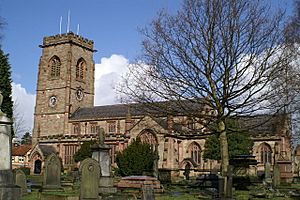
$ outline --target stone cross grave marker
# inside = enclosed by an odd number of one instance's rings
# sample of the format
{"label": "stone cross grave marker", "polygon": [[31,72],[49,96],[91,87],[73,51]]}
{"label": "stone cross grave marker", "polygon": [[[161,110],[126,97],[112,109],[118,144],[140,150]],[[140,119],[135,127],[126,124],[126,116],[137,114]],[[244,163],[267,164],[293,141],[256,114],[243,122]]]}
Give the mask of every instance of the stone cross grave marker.
{"label": "stone cross grave marker", "polygon": [[23,195],[27,193],[27,185],[26,176],[24,172],[20,169],[17,169],[15,172],[16,185],[20,187],[21,187],[22,196]]}
{"label": "stone cross grave marker", "polygon": [[103,128],[100,128],[98,132],[99,138],[99,144],[100,146],[104,146],[105,144],[105,133]]}
{"label": "stone cross grave marker", "polygon": [[47,158],[45,162],[45,166],[44,183],[44,188],[53,188],[53,189],[57,188],[57,189],[61,187],[61,162],[59,158],[56,154],[52,153]]}
{"label": "stone cross grave marker", "polygon": [[99,163],[95,160],[91,158],[86,158],[86,159],[82,161],[79,171],[81,175],[80,192],[80,200],[98,200],[99,198],[99,185],[100,171],[100,167]]}

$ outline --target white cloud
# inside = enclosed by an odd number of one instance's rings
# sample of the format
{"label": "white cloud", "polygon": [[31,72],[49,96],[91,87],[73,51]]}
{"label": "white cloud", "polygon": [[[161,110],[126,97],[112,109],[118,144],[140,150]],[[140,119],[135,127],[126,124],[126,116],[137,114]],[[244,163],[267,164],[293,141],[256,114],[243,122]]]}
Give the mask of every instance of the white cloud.
{"label": "white cloud", "polygon": [[12,98],[14,102],[14,117],[19,119],[19,123],[23,123],[20,126],[22,127],[17,135],[24,134],[23,131],[27,131],[32,132],[33,127],[33,123],[34,109],[36,96],[33,94],[28,93],[25,88],[23,88],[21,84],[12,83]]}
{"label": "white cloud", "polygon": [[121,80],[121,76],[127,72],[129,63],[128,59],[121,55],[117,55],[113,54],[110,58],[101,58],[101,63],[95,65],[95,105],[105,105],[118,103],[116,91],[117,86]]}

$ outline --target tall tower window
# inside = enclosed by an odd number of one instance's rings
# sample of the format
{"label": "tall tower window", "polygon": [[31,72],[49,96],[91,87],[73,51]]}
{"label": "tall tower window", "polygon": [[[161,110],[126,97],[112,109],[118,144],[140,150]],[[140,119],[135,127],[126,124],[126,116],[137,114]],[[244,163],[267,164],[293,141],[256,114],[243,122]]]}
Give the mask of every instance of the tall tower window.
{"label": "tall tower window", "polygon": [[80,81],[83,81],[85,79],[86,63],[84,60],[84,58],[83,60],[82,58],[78,60],[76,67],[76,79]]}
{"label": "tall tower window", "polygon": [[53,56],[50,60],[49,65],[51,71],[50,72],[50,77],[53,78],[59,78],[60,76],[60,70],[61,64],[60,60],[57,56]]}

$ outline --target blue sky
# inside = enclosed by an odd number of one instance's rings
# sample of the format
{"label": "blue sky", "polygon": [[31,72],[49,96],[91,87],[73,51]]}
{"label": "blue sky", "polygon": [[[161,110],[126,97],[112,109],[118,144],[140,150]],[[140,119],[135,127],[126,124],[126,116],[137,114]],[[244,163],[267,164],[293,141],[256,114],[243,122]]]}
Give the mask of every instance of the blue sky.
{"label": "blue sky", "polygon": [[[116,103],[114,99],[115,95],[113,90],[118,78],[119,72],[124,72],[127,65],[132,62],[139,53],[141,48],[141,37],[138,31],[138,27],[143,27],[151,22],[152,19],[157,15],[158,11],[164,8],[169,12],[175,12],[181,6],[182,0],[80,0],[0,0],[0,15],[7,23],[3,31],[2,47],[5,53],[9,53],[9,58],[12,69],[13,87],[13,94],[14,100],[18,102],[20,112],[24,115],[26,126],[32,128],[33,109],[35,102],[35,94],[37,78],[37,72],[41,50],[38,45],[42,44],[42,37],[59,34],[60,17],[62,16],[62,33],[66,32],[68,11],[70,10],[71,21],[70,26],[71,31],[76,33],[77,24],[80,24],[79,34],[88,39],[94,40],[95,47],[98,51],[94,56],[96,67],[96,79],[95,88],[96,98],[100,93],[102,97],[95,100],[96,105]],[[270,0],[273,6],[278,7],[287,8],[288,13],[291,12],[293,0]]]}
{"label": "blue sky", "polygon": [[96,63],[99,63],[101,57],[108,57],[114,54],[120,54],[131,60],[136,56],[140,49],[140,36],[137,30],[138,27],[142,27],[149,23],[160,9],[164,7],[172,11],[177,9],[181,1],[171,0],[91,0],[87,1],[71,0],[0,0],[0,15],[4,18],[7,23],[4,32],[4,38],[2,42],[3,48],[5,52],[10,54],[10,61],[13,73],[13,80],[26,88],[28,92],[35,94],[37,74],[37,70],[41,49],[37,46],[42,43],[43,37],[58,34],[61,15],[63,19],[62,26],[62,32],[66,32],[68,11],[70,10],[71,16],[70,30],[76,33],[77,29],[77,24],[80,24],[79,34],[89,39],[94,40],[96,49],[98,50],[94,57]]}

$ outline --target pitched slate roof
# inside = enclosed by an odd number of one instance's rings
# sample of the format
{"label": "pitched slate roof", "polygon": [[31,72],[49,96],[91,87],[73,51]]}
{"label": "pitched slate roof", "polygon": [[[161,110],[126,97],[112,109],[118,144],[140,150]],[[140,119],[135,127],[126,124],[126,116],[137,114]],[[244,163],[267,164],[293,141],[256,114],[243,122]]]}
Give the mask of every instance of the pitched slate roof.
{"label": "pitched slate roof", "polygon": [[282,128],[286,128],[282,126],[284,126],[285,120],[288,120],[287,116],[281,115],[255,115],[257,116],[247,117],[239,117],[238,119],[240,128],[247,130],[248,130],[251,135],[266,134],[272,134],[272,135],[280,132]]}
{"label": "pitched slate roof", "polygon": [[[71,115],[70,120],[86,120],[93,119],[106,118],[123,117],[125,118],[128,112],[129,106],[125,104],[115,104],[117,105],[97,106],[89,108],[80,108]],[[133,115],[143,115],[142,111],[137,109],[133,106],[131,107],[130,108],[130,114]]]}
{"label": "pitched slate roof", "polygon": [[12,156],[25,156],[28,151],[30,151],[32,146],[30,145],[19,145],[21,146],[12,147]]}
{"label": "pitched slate roof", "polygon": [[141,103],[123,104],[119,104],[102,106],[98,106],[87,108],[80,108],[71,115],[70,120],[91,120],[103,118],[114,118],[118,117],[125,118],[129,111],[132,116],[143,116],[150,113],[155,115],[159,114],[166,115],[166,110],[170,110],[170,113],[183,113],[187,111],[190,112],[198,111],[202,109],[204,104],[194,101],[196,102],[185,100],[183,101],[173,101],[169,101],[153,103]]}
{"label": "pitched slate roof", "polygon": [[42,152],[44,156],[47,156],[51,154],[52,153],[56,153],[56,151],[54,147],[49,145],[39,145],[39,147]]}

